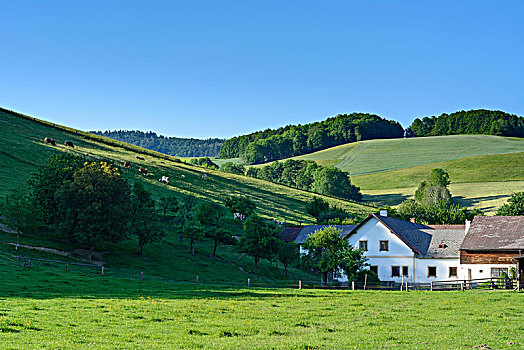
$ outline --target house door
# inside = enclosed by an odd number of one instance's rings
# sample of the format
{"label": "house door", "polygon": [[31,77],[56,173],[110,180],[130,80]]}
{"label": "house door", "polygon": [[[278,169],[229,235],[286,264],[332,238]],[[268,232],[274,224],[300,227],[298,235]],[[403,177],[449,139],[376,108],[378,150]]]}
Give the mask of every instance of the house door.
{"label": "house door", "polygon": [[470,269],[468,269],[468,280],[472,280],[472,270]]}
{"label": "house door", "polygon": [[516,266],[517,268],[516,270],[517,274],[517,278],[518,282],[520,285],[524,285],[524,257],[519,257],[517,260]]}

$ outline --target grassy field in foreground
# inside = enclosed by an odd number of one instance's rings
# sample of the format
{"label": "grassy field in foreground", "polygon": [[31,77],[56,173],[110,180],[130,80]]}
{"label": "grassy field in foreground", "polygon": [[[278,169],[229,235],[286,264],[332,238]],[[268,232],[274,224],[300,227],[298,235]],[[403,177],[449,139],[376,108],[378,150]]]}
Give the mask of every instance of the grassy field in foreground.
{"label": "grassy field in foreground", "polygon": [[342,145],[302,156],[294,157],[296,159],[312,160],[324,165],[331,165],[349,172],[353,175],[359,175],[412,167],[476,156],[524,152],[524,139],[510,139],[498,136],[482,135],[454,135],[450,136],[427,137],[404,139],[370,140]]}
{"label": "grassy field in foreground", "polygon": [[484,344],[492,349],[518,349],[524,347],[524,305],[521,301],[523,293],[496,291],[438,292],[398,292],[274,289],[236,289],[114,278],[87,273],[58,271],[43,267],[25,268],[0,263],[0,274],[2,282],[2,297],[0,301],[0,349],[188,349],[208,348],[219,349],[380,349],[474,349]]}
{"label": "grassy field in foreground", "polygon": [[[450,185],[450,191],[453,197],[454,201],[460,205],[470,208],[478,208],[488,215],[493,215],[500,206],[505,203],[512,193],[524,190],[524,181],[510,181],[506,182],[492,182],[470,183],[459,183]],[[373,202],[380,206],[387,204],[391,206],[397,205],[406,199],[412,198],[416,190],[416,186],[415,187],[399,188],[384,190],[363,190],[363,200],[369,202]]]}
{"label": "grassy field in foreground", "polygon": [[[417,187],[421,181],[423,181],[434,168],[440,168],[449,173],[451,184],[466,183],[480,183],[514,181],[524,181],[524,152],[518,153],[480,156],[465,158],[459,160],[436,163],[403,169],[352,177],[352,182],[363,189],[370,190],[383,190],[397,188]],[[484,194],[479,191],[478,195]]]}

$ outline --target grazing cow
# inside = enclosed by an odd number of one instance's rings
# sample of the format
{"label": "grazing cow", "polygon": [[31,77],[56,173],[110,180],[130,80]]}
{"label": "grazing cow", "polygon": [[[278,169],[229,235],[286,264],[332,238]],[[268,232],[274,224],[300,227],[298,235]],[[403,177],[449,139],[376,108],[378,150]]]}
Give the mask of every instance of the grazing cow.
{"label": "grazing cow", "polygon": [[136,159],[144,161],[146,160],[144,158],[139,156],[135,156]]}
{"label": "grazing cow", "polygon": [[246,219],[245,215],[242,214],[237,212],[238,213],[233,213],[234,219],[238,219],[242,221]]}
{"label": "grazing cow", "polygon": [[55,146],[56,146],[55,140],[51,138],[47,137],[46,136],[44,140],[46,144],[47,143],[52,145]]}
{"label": "grazing cow", "polygon": [[169,177],[165,176],[163,176],[158,180],[161,182],[163,182],[167,184],[168,186],[169,182]]}
{"label": "grazing cow", "polygon": [[65,141],[64,144],[68,147],[75,148],[75,147],[72,141]]}
{"label": "grazing cow", "polygon": [[147,169],[143,168],[142,169],[140,166],[139,171],[142,175],[146,176],[148,173]]}
{"label": "grazing cow", "polygon": [[123,167],[125,168],[129,168],[131,167],[131,163],[129,161],[125,161]]}
{"label": "grazing cow", "polygon": [[207,179],[208,175],[205,173],[202,174],[202,179],[205,180]]}

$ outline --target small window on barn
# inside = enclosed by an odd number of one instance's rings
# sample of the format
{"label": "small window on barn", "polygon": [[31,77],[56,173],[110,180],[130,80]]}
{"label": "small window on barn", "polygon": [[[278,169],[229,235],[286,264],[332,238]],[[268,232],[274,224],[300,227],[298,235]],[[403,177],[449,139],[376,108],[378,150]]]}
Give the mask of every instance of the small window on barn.
{"label": "small window on barn", "polygon": [[359,241],[359,249],[361,249],[365,251],[368,251],[368,241],[366,240],[363,240]]}
{"label": "small window on barn", "polygon": [[457,277],[457,267],[449,267],[449,277]]}
{"label": "small window on barn", "polygon": [[402,275],[405,277],[409,275],[408,270],[409,272],[409,267],[407,266],[403,266],[402,269]]}
{"label": "small window on barn", "polygon": [[500,277],[507,276],[508,274],[508,269],[506,268],[491,268],[491,277]]}
{"label": "small window on barn", "polygon": [[393,266],[391,267],[392,271],[392,277],[400,277],[400,266]]}
{"label": "small window on barn", "polygon": [[428,277],[436,277],[437,275],[437,267],[435,266],[428,266]]}
{"label": "small window on barn", "polygon": [[378,266],[374,265],[376,266],[370,266],[370,271],[371,271],[378,275]]}
{"label": "small window on barn", "polygon": [[379,250],[382,251],[389,251],[389,241],[385,240],[384,241],[380,241],[379,246]]}

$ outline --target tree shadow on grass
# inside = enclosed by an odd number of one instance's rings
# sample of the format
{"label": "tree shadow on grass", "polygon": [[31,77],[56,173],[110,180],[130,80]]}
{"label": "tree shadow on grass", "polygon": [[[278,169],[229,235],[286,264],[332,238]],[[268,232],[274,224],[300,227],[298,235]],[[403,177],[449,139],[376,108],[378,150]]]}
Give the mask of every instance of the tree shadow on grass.
{"label": "tree shadow on grass", "polygon": [[375,203],[380,206],[387,205],[394,206],[399,204],[410,197],[409,195],[397,194],[388,194],[374,195],[364,194],[363,197],[363,201],[366,202],[371,202]]}
{"label": "tree shadow on grass", "polygon": [[[510,196],[506,195],[491,195],[493,196],[475,197],[466,198],[462,196],[453,196],[453,201],[461,206],[468,207],[479,207],[479,204],[482,202],[507,198]],[[494,207],[482,207],[483,210],[491,209]]]}
{"label": "tree shadow on grass", "polygon": [[[279,288],[286,285],[269,285],[265,288],[254,287],[247,289],[245,284],[240,283],[228,285],[200,284],[182,282],[132,279],[119,277],[105,276],[83,273],[66,272],[39,268],[27,268],[15,266],[9,268],[10,275],[18,277],[4,284],[1,294],[0,299],[18,298],[39,299],[69,298],[88,299],[133,299],[150,298],[173,299],[213,299],[218,300],[239,299],[248,299],[293,298],[297,296],[298,290]],[[300,297],[322,297],[324,293],[301,291]]]}

